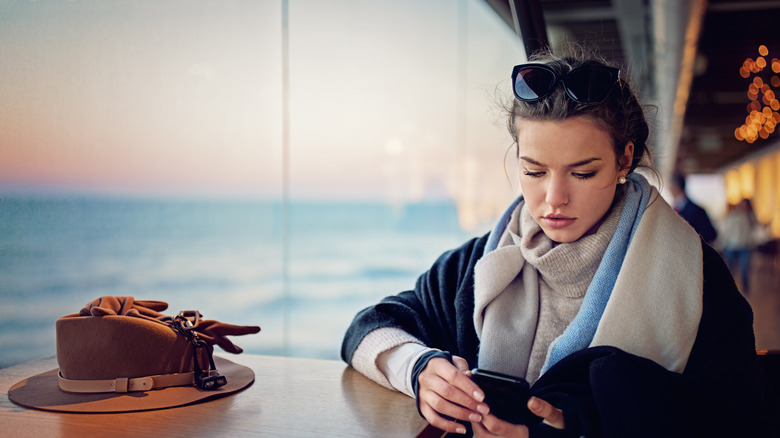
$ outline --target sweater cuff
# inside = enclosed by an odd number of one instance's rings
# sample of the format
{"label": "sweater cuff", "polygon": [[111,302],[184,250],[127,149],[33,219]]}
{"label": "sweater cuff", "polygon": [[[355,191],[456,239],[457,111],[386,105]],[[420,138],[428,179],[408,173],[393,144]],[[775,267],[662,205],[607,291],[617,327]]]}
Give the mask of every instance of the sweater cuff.
{"label": "sweater cuff", "polygon": [[354,353],[350,364],[359,372],[375,382],[389,389],[399,389],[393,385],[379,366],[380,355],[401,345],[409,343],[418,344],[423,347],[423,343],[413,336],[398,328],[385,327],[372,331],[362,339]]}
{"label": "sweater cuff", "polygon": [[416,343],[408,342],[384,352],[379,355],[376,362],[378,368],[388,380],[393,387],[403,393],[411,397],[415,397],[412,383],[414,366],[420,357],[430,351],[438,351]]}

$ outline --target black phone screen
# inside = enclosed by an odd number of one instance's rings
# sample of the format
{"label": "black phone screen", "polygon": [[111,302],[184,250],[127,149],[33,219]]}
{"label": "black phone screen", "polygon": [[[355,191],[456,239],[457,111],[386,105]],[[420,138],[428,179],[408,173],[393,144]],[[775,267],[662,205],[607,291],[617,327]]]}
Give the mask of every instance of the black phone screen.
{"label": "black phone screen", "polygon": [[485,402],[489,407],[492,414],[503,420],[516,424],[531,424],[541,420],[527,409],[527,403],[530,396],[530,385],[525,379],[482,369],[473,369],[472,374],[472,380],[485,392]]}

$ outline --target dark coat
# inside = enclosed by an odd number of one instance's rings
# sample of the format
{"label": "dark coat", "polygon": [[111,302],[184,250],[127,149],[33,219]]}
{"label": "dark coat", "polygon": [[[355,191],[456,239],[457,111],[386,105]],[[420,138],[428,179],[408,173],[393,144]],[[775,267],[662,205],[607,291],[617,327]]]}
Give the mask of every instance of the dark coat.
{"label": "dark coat", "polygon": [[[545,427],[532,427],[532,436],[605,436],[609,437],[676,436],[780,436],[780,408],[768,385],[756,356],[751,307],[739,292],[722,258],[707,243],[702,243],[704,280],[703,313],[697,337],[683,374],[668,371],[652,361],[632,355],[612,347],[589,348],[573,354],[554,365],[533,385],[532,392],[563,410],[568,430],[564,433]],[[348,364],[359,343],[369,332],[382,327],[401,328],[427,345],[463,357],[474,368],[477,364],[479,342],[473,323],[474,299],[474,266],[483,254],[487,235],[469,241],[461,247],[443,254],[428,271],[418,279],[415,289],[391,296],[357,314],[345,336],[340,354]]]}

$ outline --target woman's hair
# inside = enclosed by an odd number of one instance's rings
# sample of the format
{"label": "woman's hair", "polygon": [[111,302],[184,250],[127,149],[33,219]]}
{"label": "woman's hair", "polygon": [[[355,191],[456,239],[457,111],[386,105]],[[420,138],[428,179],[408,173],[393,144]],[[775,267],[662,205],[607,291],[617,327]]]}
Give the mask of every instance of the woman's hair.
{"label": "woman's hair", "polygon": [[[515,99],[508,109],[509,113],[507,126],[514,142],[517,146],[517,133],[523,121],[559,121],[572,117],[584,117],[589,119],[609,134],[613,142],[613,147],[618,157],[623,155],[626,144],[631,140],[634,144],[634,154],[629,173],[634,171],[642,158],[649,155],[646,144],[649,132],[643,109],[621,71],[621,78],[604,100],[597,104],[579,103],[570,98],[559,82],[551,93],[539,101],[526,102]],[[578,66],[598,64],[611,65],[593,55],[585,55],[582,50],[577,51],[569,49],[571,53],[561,56],[555,56],[549,52],[538,52],[529,58],[529,62],[542,63],[554,69],[559,78]]]}

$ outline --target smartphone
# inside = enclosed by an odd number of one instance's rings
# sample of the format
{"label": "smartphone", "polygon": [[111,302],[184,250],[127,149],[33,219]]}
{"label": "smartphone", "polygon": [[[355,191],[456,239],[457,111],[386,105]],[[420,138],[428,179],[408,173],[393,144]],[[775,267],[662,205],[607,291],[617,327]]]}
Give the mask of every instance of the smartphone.
{"label": "smartphone", "polygon": [[490,413],[503,420],[516,424],[533,424],[541,420],[540,418],[530,412],[527,407],[527,403],[530,396],[530,385],[525,379],[475,367],[472,371],[472,379],[485,393],[485,402],[490,409]]}

